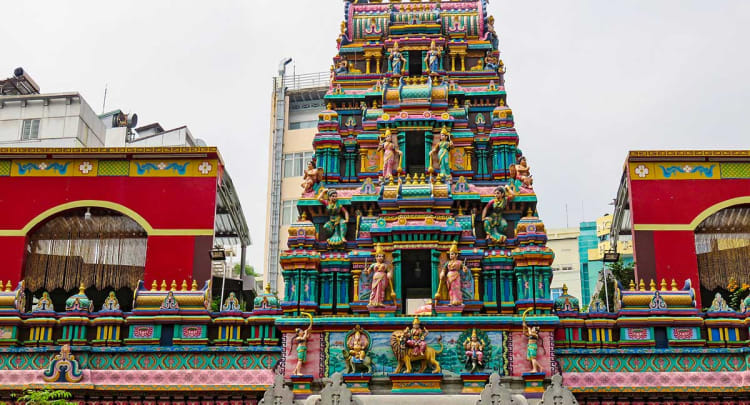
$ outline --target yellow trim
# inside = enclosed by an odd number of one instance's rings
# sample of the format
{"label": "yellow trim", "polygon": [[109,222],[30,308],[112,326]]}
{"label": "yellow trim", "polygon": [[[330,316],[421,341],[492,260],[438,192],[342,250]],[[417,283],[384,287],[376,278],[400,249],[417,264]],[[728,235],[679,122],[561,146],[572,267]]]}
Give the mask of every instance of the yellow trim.
{"label": "yellow trim", "polygon": [[634,224],[633,229],[637,231],[694,231],[700,223],[713,214],[721,210],[735,205],[746,204],[750,204],[750,196],[745,196],[743,197],[738,197],[726,200],[713,205],[707,208],[699,214],[688,224]]}
{"label": "yellow trim", "polygon": [[146,232],[150,236],[213,236],[215,230],[211,229],[155,229],[140,215],[135,211],[123,205],[109,201],[95,200],[80,200],[66,203],[65,203],[49,209],[36,216],[21,229],[17,230],[0,230],[0,236],[26,236],[30,230],[44,220],[53,215],[66,210],[83,207],[97,207],[106,208],[117,211],[127,216],[137,222]]}

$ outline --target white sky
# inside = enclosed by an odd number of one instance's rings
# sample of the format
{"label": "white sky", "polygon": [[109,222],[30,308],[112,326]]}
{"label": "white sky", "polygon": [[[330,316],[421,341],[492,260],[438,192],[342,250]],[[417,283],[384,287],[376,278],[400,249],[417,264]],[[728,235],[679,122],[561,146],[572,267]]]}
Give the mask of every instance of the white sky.
{"label": "white sky", "polygon": [[[746,119],[750,86],[750,1],[637,0],[621,1],[492,1],[490,6],[507,72],[508,105],[513,109],[522,150],[528,158],[540,203],[539,212],[549,228],[573,226],[612,210],[608,203],[614,198],[628,149],[749,148],[750,122]],[[293,56],[297,74],[327,70],[335,53],[335,41],[343,15],[342,0],[151,1],[7,1],[1,30],[0,76],[9,77],[16,66],[23,66],[45,92],[79,91],[97,112],[101,111],[104,86],[108,84],[107,110],[118,108],[139,114],[140,124],[159,121],[166,129],[186,124],[195,136],[219,147],[237,187],[254,242],[247,261],[262,271],[264,245],[271,83],[281,57]]]}

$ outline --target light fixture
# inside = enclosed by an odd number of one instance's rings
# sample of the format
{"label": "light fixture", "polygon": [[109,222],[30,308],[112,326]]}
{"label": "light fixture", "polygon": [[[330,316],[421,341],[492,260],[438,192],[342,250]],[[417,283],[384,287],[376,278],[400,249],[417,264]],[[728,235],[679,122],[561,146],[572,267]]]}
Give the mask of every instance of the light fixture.
{"label": "light fixture", "polygon": [[210,256],[212,261],[224,261],[226,258],[226,254],[225,250],[221,247],[219,246],[215,246],[214,248],[209,251]]}
{"label": "light fixture", "polygon": [[92,215],[90,211],[90,207],[87,207],[86,211],[84,215],[84,219],[87,221],[91,221],[92,219]]}
{"label": "light fixture", "polygon": [[421,277],[421,273],[422,271],[420,267],[420,263],[418,260],[415,265],[414,272],[414,274],[416,278],[420,278]]}
{"label": "light fixture", "polygon": [[620,254],[613,249],[612,249],[605,251],[603,257],[603,262],[606,263],[614,263],[619,261],[619,258]]}

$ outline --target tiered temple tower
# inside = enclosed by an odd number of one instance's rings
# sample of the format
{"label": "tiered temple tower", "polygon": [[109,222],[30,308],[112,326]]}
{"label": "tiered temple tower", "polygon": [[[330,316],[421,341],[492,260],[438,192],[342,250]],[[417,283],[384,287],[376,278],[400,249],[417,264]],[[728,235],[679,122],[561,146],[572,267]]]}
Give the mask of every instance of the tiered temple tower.
{"label": "tiered temple tower", "polygon": [[[349,331],[357,322],[367,333],[368,348],[376,372],[392,373],[398,366],[388,342],[389,333],[412,324],[415,313],[431,333],[426,340],[431,347],[440,334],[447,350],[438,355],[444,375],[465,373],[463,345],[475,327],[488,349],[483,370],[519,377],[533,367],[527,357],[528,330],[522,327],[522,313],[540,329],[538,359],[544,374],[553,372],[551,331],[559,320],[551,314],[550,288],[552,253],[546,246],[544,226],[536,214],[537,200],[529,167],[521,152],[504,85],[505,68],[500,56],[493,18],[487,14],[487,1],[370,2],[345,1],[344,16],[331,69],[331,86],[325,98],[327,108],[319,114],[318,132],[314,139],[315,159],[307,165],[298,208],[301,217],[289,230],[288,250],[280,255],[285,287],[282,308],[289,317],[276,323],[286,333],[284,354],[294,345],[294,328],[309,324],[306,318],[294,318],[304,312],[315,315],[302,373],[319,377],[345,370],[345,356],[340,356],[342,349],[352,350]],[[285,374],[291,376],[297,363],[296,356],[287,356]]]}

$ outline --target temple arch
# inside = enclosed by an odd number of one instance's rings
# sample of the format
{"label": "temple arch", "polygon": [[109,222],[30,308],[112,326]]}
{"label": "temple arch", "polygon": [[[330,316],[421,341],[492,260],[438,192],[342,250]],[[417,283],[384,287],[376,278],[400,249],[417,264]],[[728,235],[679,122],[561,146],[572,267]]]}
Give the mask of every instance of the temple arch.
{"label": "temple arch", "polygon": [[[48,215],[44,218],[36,217],[27,227],[23,278],[26,282],[27,294],[37,298],[45,291],[49,292],[56,311],[63,311],[65,299],[78,291],[80,285],[85,286],[87,295],[93,300],[95,310],[99,310],[109,291],[115,291],[123,310],[130,310],[133,291],[144,277],[148,231],[142,224],[151,228],[143,218],[133,212],[126,212],[102,206],[110,204],[85,205],[85,201],[77,201],[45,211]],[[31,309],[34,299],[28,300],[27,310]]]}
{"label": "temple arch", "polygon": [[711,303],[716,293],[721,293],[725,299],[730,299],[728,287],[732,279],[739,285],[746,283],[750,284],[750,274],[747,270],[750,266],[750,197],[743,197],[725,201],[711,207],[696,217],[694,231],[697,262],[701,299],[705,306]]}

